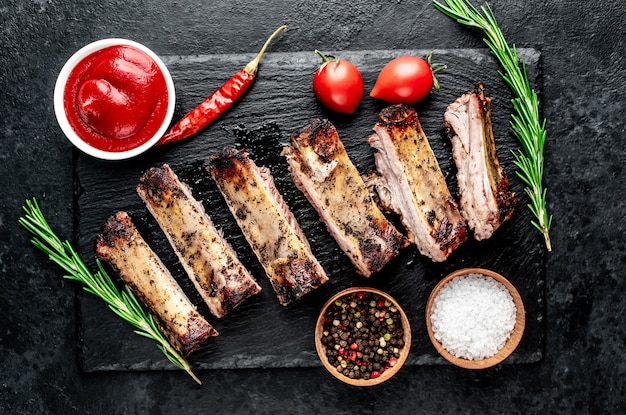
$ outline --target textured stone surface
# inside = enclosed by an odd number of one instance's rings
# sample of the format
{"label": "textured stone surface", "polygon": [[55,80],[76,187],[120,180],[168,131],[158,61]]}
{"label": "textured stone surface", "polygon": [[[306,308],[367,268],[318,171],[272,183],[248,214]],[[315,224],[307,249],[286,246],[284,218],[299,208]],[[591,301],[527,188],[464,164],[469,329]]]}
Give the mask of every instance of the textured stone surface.
{"label": "textured stone surface", "polygon": [[67,57],[84,44],[105,37],[127,37],[145,44],[162,55],[193,55],[255,52],[269,31],[286,22],[291,30],[272,45],[272,51],[412,49],[482,48],[481,34],[462,28],[432,8],[429,2],[408,1],[380,2],[358,0],[335,6],[315,1],[180,2],[150,1],[5,1],[0,8],[0,114],[2,185],[0,263],[3,281],[0,302],[0,412],[19,414],[48,413],[192,413],[198,411],[224,413],[415,413],[501,412],[540,413],[620,413],[626,411],[625,363],[621,356],[626,352],[623,266],[626,261],[623,214],[624,164],[626,160],[624,109],[625,9],[618,0],[600,2],[566,1],[493,2],[493,9],[510,41],[542,51],[543,68],[543,109],[548,121],[545,181],[554,222],[552,232],[553,252],[546,255],[545,317],[546,333],[543,360],[529,365],[504,365],[481,372],[467,372],[448,366],[405,366],[397,377],[375,389],[359,390],[336,383],[320,368],[198,371],[205,384],[197,387],[181,372],[81,373],[77,367],[75,285],[61,279],[61,272],[28,244],[28,237],[16,222],[25,198],[37,197],[54,228],[67,238],[73,235],[72,148],[63,137],[52,112],[52,91],[56,75]]}

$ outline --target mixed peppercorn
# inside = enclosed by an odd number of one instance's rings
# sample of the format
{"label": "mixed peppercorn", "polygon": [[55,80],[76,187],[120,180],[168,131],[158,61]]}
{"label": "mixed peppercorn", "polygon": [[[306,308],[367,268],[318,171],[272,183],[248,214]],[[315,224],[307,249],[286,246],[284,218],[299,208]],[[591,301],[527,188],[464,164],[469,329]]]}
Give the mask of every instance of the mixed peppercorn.
{"label": "mixed peppercorn", "polygon": [[321,341],[324,346],[327,360],[340,373],[352,379],[371,379],[379,377],[385,371],[397,363],[404,345],[401,315],[397,307],[389,300],[378,294],[369,292],[359,291],[340,298],[331,303],[325,313]]}

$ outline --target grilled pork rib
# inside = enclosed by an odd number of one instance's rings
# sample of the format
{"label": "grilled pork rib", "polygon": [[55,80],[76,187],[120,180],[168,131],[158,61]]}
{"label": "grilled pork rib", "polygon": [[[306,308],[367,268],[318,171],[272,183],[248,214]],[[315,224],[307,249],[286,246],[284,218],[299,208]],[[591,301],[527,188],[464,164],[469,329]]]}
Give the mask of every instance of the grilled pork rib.
{"label": "grilled pork rib", "polygon": [[415,243],[420,253],[430,258],[435,262],[445,261],[452,252],[467,239],[467,225],[465,219],[459,213],[456,202],[452,198],[435,156],[421,127],[416,111],[402,104],[398,104],[383,109],[379,115],[379,120],[373,129],[375,133],[369,137],[368,142],[376,151],[375,160],[379,176],[379,183],[384,188],[377,190],[380,195],[386,194],[392,210],[399,214],[403,223],[407,229],[409,239]]}
{"label": "grilled pork rib", "polygon": [[268,169],[264,167],[259,168],[249,157],[246,151],[226,147],[211,156],[209,170],[225,199],[230,210],[265,271],[281,305],[287,305],[326,282],[328,278],[321,266],[313,254],[306,238],[295,218],[276,188]]}
{"label": "grilled pork rib", "polygon": [[198,347],[206,338],[218,335],[217,331],[201,316],[158,257],[150,248],[138,232],[128,215],[124,212],[120,212],[108,218],[96,240],[96,251],[98,258],[110,265],[128,286],[144,303],[149,309],[160,329],[166,336],[173,347],[186,356]]}
{"label": "grilled pork rib", "polygon": [[461,213],[466,218],[476,240],[488,239],[499,228],[501,224],[512,216],[516,199],[514,193],[510,191],[507,178],[497,156],[490,115],[491,107],[491,99],[485,96],[483,84],[478,84],[476,91],[464,94],[453,103],[448,106],[444,114],[444,121],[452,146],[452,153],[457,169],[457,180],[459,189]]}
{"label": "grilled pork rib", "polygon": [[290,146],[284,148],[282,154],[286,157],[293,180],[315,209],[340,247],[351,260],[358,273],[366,277],[380,270],[407,245],[404,236],[389,222],[376,205],[357,170],[350,160],[334,126],[326,120],[315,119],[300,131],[290,136]]}
{"label": "grilled pork rib", "polygon": [[234,250],[215,227],[201,204],[193,196],[188,186],[179,179],[167,164],[160,167],[151,168],[144,173],[137,188],[137,192],[164,232],[190,279],[214,316],[221,318],[246,299],[259,292],[261,288],[239,260]]}

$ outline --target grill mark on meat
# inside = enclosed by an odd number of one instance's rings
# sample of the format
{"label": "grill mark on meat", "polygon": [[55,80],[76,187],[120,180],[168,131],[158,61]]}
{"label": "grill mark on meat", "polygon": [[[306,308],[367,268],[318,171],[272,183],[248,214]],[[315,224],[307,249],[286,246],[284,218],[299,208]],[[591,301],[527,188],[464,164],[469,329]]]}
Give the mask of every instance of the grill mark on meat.
{"label": "grill mark on meat", "polygon": [[507,220],[512,216],[516,202],[515,194],[509,188],[507,177],[497,157],[491,119],[491,99],[485,95],[483,84],[479,83],[474,91],[464,94],[448,106],[444,114],[444,123],[451,141],[453,157],[457,168],[457,180],[459,189],[461,213],[465,216],[476,240],[488,239]]}
{"label": "grill mark on meat", "polygon": [[315,289],[329,279],[313,254],[306,238],[295,218],[275,186],[269,170],[265,167],[259,168],[248,156],[247,151],[226,147],[211,156],[209,170],[238,224],[266,273],[281,305],[287,305]]}
{"label": "grill mark on meat", "polygon": [[445,261],[451,253],[467,239],[467,225],[450,193],[435,156],[421,127],[417,114],[414,109],[402,104],[386,107],[380,112],[378,121],[374,127],[374,133],[368,138],[368,142],[376,151],[374,155],[379,177],[369,180],[375,187],[386,207],[399,215],[407,230],[410,241],[415,243],[420,253],[430,258],[435,262]]}
{"label": "grill mark on meat", "polygon": [[160,330],[167,337],[169,342],[181,353],[186,356],[199,347],[208,337],[217,336],[217,331],[201,316],[158,257],[150,248],[139,233],[126,212],[119,212],[107,219],[96,239],[96,253],[99,259],[109,264],[131,290],[148,308]]}
{"label": "grill mark on meat", "polygon": [[213,315],[219,318],[223,317],[248,298],[259,292],[261,288],[240,261],[231,246],[216,228],[200,202],[194,198],[189,187],[179,179],[168,165],[150,168],[142,176],[136,191],[165,234],[190,279]]}
{"label": "grill mark on meat", "polygon": [[359,274],[368,277],[373,273],[379,271],[406,246],[406,240],[385,217],[374,202],[363,180],[350,160],[334,126],[326,120],[315,119],[299,132],[291,135],[289,139],[291,145],[283,148],[282,155],[286,157],[294,183],[310,202],[340,247],[349,258]]}

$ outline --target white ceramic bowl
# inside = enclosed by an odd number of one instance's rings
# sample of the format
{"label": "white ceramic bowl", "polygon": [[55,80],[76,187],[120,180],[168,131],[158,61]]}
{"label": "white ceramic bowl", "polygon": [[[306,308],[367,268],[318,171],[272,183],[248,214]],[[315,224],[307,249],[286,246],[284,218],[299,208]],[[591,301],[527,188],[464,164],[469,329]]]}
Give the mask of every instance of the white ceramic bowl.
{"label": "white ceramic bowl", "polygon": [[[54,88],[54,109],[57,120],[63,132],[73,145],[83,152],[96,158],[108,160],[119,160],[131,158],[144,152],[156,144],[165,133],[169,126],[174,112],[175,102],[175,90],[173,81],[167,68],[160,58],[152,51],[143,45],[130,40],[117,38],[109,38],[94,42],[83,47],[71,56],[60,71]],[[147,141],[137,147],[124,151],[117,152],[103,151],[92,146],[83,140],[70,125],[64,106],[64,91],[69,76],[76,65],[86,57],[97,51],[111,46],[132,46],[147,54],[157,64],[164,76],[168,93],[168,105],[165,117],[162,124],[156,133]]]}

